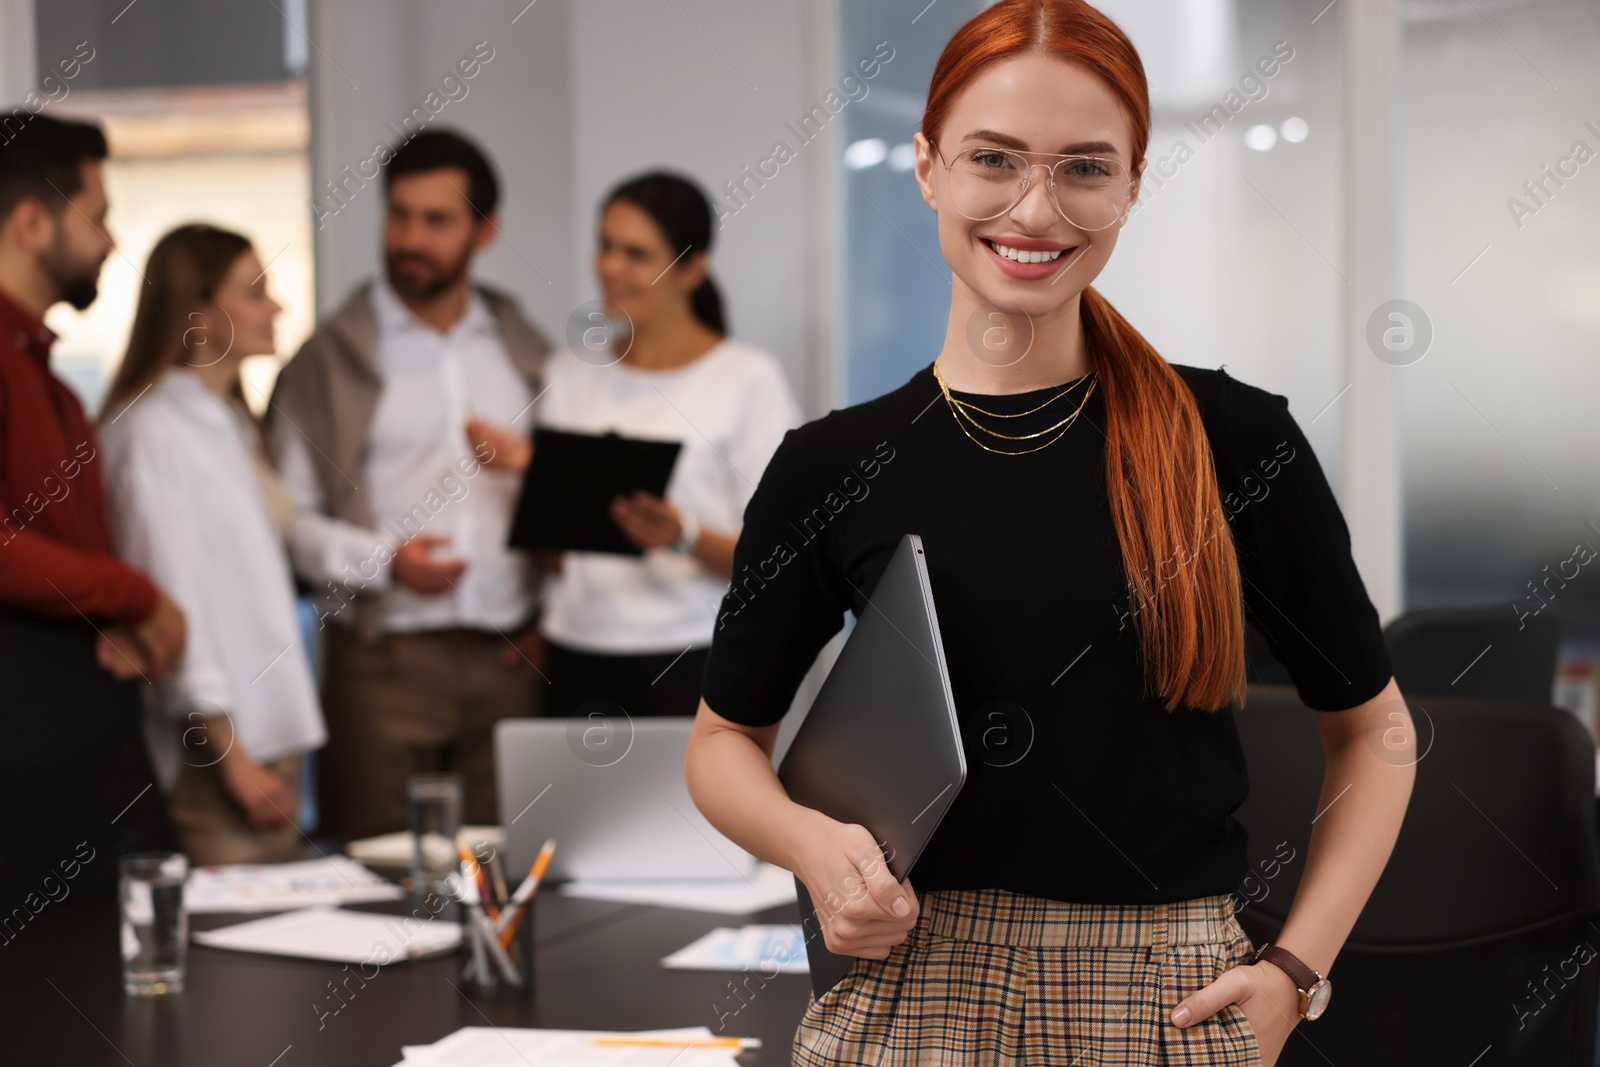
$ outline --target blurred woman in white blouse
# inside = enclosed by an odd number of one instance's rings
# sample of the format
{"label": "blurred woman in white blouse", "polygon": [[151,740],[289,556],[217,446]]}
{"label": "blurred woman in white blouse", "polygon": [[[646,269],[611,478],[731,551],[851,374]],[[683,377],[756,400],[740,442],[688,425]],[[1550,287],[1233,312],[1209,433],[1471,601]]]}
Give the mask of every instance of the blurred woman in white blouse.
{"label": "blurred woman in white blouse", "polygon": [[120,554],[168,589],[189,620],[189,642],[178,669],[147,692],[145,725],[150,751],[184,849],[196,864],[294,859],[304,846],[296,819],[303,757],[326,740],[322,715],[299,625],[284,544],[290,513],[288,499],[264,459],[260,432],[242,397],[239,369],[243,357],[274,352],[273,319],[281,309],[267,293],[264,268],[246,237],[208,225],[191,223],[164,235],[150,255],[126,354],[109,391],[100,419],[114,537]]}
{"label": "blurred woman in white blouse", "polygon": [[[558,430],[680,441],[682,445],[663,498],[642,492],[612,501],[611,518],[642,556],[584,552],[563,552],[540,618],[550,690],[548,715],[694,715],[719,603],[726,591],[745,505],[776,447],[801,414],[777,358],[757,346],[730,337],[721,296],[709,273],[714,214],[703,191],[675,173],[653,172],[624,181],[607,194],[600,209],[594,265],[606,319],[622,328],[599,343],[555,353],[546,364],[547,389],[530,409],[533,422]],[[532,450],[525,430],[471,422],[468,436],[495,449],[491,466],[525,468]],[[561,507],[555,499],[536,506]]]}

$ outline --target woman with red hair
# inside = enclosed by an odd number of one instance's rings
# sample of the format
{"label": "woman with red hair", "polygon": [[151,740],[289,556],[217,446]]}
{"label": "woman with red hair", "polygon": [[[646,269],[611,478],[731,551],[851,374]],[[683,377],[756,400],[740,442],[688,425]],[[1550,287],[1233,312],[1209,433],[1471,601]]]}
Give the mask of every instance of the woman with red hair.
{"label": "woman with red hair", "polygon": [[[916,143],[915,175],[953,275],[946,340],[936,359],[894,392],[809,423],[785,436],[747,508],[733,573],[764,568],[755,594],[724,602],[685,769],[696,804],[733,841],[795,873],[820,903],[826,947],[854,958],[836,986],[810,1004],[795,1035],[796,1064],[1274,1064],[1293,1026],[1327,1008],[1329,969],[1388,859],[1408,802],[1415,768],[1392,749],[1409,722],[1336,500],[1285,400],[1214,371],[1171,365],[1092,288],[1136,199],[1151,125],[1146,80],[1137,52],[1115,23],[1080,0],[1001,0],[961,27],[938,59]],[[919,893],[889,875],[872,834],[791,802],[769,762],[781,720],[801,679],[848,609],[859,614],[904,533],[922,536],[970,773],[914,870]],[[1256,949],[1235,918],[1233,891],[1247,872],[1245,832],[1231,814],[1246,797],[1246,765],[1231,710],[1245,699],[1244,625],[1247,612],[1317,717],[1327,756],[1321,803],[1293,906],[1276,944]],[[818,532],[798,536],[796,524],[858,472],[871,485]]]}

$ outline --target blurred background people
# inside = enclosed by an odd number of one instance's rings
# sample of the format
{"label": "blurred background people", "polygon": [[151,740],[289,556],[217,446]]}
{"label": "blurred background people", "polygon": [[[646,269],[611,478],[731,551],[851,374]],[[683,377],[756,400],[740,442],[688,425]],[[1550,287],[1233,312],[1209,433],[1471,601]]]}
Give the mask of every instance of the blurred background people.
{"label": "blurred background people", "polygon": [[119,552],[169,588],[190,622],[190,639],[179,669],[146,693],[146,738],[182,847],[196,865],[295,859],[305,846],[297,820],[304,756],[326,740],[321,711],[294,601],[294,585],[284,546],[293,511],[287,494],[267,461],[261,429],[243,401],[239,373],[242,358],[274,351],[273,320],[282,308],[267,294],[266,271],[247,238],[214,226],[191,223],[165,234],[150,254],[129,343],[100,415],[114,532]]}
{"label": "blurred background people", "polygon": [[408,140],[385,166],[384,273],[359,287],[302,347],[281,373],[266,419],[274,458],[295,505],[290,552],[296,570],[321,596],[320,618],[326,635],[324,701],[330,737],[318,768],[325,830],[337,836],[358,837],[406,827],[405,785],[410,773],[454,769],[465,775],[464,819],[490,823],[496,819],[492,731],[498,718],[534,714],[538,701],[535,561],[505,546],[518,487],[515,476],[484,468],[464,429],[472,413],[510,426],[525,417],[538,392],[546,341],[508,295],[473,283],[471,262],[495,238],[498,183],[489,162],[475,145],[454,133],[430,129]]}
{"label": "blurred background people", "polygon": [[62,300],[81,310],[95,301],[100,268],[114,245],[104,226],[108,206],[101,165],[108,148],[99,127],[37,115],[0,152],[0,677],[6,678],[5,743],[0,746],[0,809],[10,813],[0,831],[0,911],[48,892],[65,876],[79,892],[115,886],[118,852],[172,846],[172,832],[159,799],[145,794],[152,776],[139,729],[138,679],[157,680],[171,670],[184,650],[185,624],[181,610],[146,574],[115,558],[105,505],[100,444],[74,393],[50,369],[54,333],[42,324],[46,310]]}
{"label": "blurred background people", "polygon": [[[613,502],[611,516],[628,540],[645,551],[640,557],[588,552],[562,552],[542,618],[552,715],[589,714],[596,700],[619,706],[629,715],[694,715],[717,605],[727,585],[745,505],[784,433],[799,422],[800,411],[777,360],[767,351],[730,338],[720,294],[710,275],[712,208],[698,186],[678,175],[656,171],[622,182],[606,196],[600,213],[594,267],[607,318],[621,327],[606,346],[562,351],[551,357],[535,420],[554,429],[682,441],[665,499],[641,492]],[[525,467],[531,451],[526,438],[478,419],[470,429],[498,466]]]}

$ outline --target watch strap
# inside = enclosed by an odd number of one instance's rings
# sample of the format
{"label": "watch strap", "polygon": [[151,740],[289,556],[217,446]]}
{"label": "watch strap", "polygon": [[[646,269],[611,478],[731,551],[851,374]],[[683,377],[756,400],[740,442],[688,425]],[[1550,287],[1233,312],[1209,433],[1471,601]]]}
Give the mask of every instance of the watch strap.
{"label": "watch strap", "polygon": [[673,551],[682,554],[692,553],[700,538],[700,527],[698,521],[689,513],[680,511],[679,515],[681,531],[678,538],[671,547]]}
{"label": "watch strap", "polygon": [[1255,953],[1254,962],[1267,962],[1276,966],[1287,974],[1302,993],[1307,993],[1322,979],[1319,974],[1307,966],[1295,955],[1280,946],[1268,944],[1263,946]]}

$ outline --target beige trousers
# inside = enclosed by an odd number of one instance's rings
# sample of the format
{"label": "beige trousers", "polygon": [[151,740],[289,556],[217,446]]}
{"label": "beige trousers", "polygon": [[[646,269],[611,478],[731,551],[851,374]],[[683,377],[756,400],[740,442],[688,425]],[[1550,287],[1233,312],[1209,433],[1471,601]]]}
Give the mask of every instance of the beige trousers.
{"label": "beige trousers", "polygon": [[[182,848],[195,867],[232,863],[261,863],[282,862],[301,858],[307,842],[295,824],[289,823],[267,830],[252,828],[241,807],[227,791],[217,766],[199,767],[183,764],[167,805]],[[302,779],[302,756],[298,754],[263,763],[286,781],[292,793],[299,795]]]}
{"label": "beige trousers", "polygon": [[464,777],[463,822],[492,824],[498,821],[492,728],[503,717],[536,715],[545,683],[524,661],[508,667],[502,659],[508,641],[492,631],[456,630],[384,635],[371,644],[335,625],[326,630],[324,703],[329,739],[318,764],[322,830],[334,837],[356,838],[407,829],[406,780],[413,772],[451,770]]}

